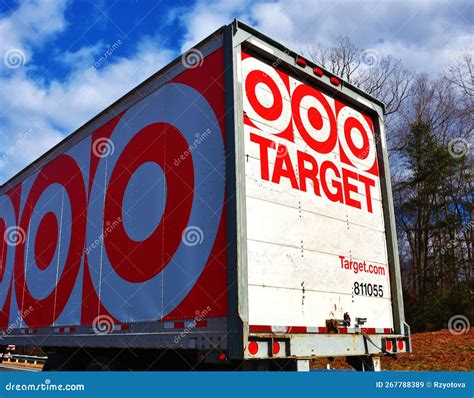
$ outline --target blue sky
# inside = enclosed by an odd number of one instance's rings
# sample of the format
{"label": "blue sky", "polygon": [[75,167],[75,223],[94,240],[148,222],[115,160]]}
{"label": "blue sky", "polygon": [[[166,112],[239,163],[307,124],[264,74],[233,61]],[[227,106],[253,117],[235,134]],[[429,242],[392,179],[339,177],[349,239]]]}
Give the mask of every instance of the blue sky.
{"label": "blue sky", "polygon": [[[360,47],[400,58],[410,69],[435,75],[443,71],[465,49],[473,46],[474,2],[460,0],[442,1],[343,1],[300,0],[251,1],[239,0],[156,1],[146,0],[86,1],[47,0],[39,1],[18,1],[0,0],[0,184],[5,181],[103,109],[181,53],[222,25],[238,17],[270,36],[295,48],[305,48],[319,42],[330,45],[338,35],[347,35]],[[112,47],[113,53],[97,66],[100,58]]]}

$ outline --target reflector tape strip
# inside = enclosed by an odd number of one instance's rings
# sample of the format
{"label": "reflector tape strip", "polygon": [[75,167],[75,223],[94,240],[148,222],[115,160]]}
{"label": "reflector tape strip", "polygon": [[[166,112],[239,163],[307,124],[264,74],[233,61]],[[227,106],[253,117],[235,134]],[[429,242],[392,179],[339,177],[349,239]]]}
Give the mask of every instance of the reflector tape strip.
{"label": "reflector tape strip", "polygon": [[[327,334],[327,330],[326,327],[302,326],[279,326],[257,325],[250,325],[248,330],[252,333],[312,333]],[[348,334],[360,332],[360,333],[373,334],[390,334],[394,331],[390,328],[357,328],[339,327],[337,331],[341,334]]]}
{"label": "reflector tape strip", "polygon": [[204,328],[208,326],[208,324],[207,320],[198,320],[200,321],[192,320],[188,320],[186,321],[165,322],[164,325],[164,329],[187,329],[200,328]]}
{"label": "reflector tape strip", "polygon": [[37,329],[35,328],[26,328],[22,330],[22,333],[25,334],[33,334],[37,333]]}
{"label": "reflector tape strip", "polygon": [[[270,326],[264,326],[258,325],[260,326],[255,325],[251,325],[249,326],[249,330],[250,332],[261,333],[272,333],[272,327]],[[280,331],[284,333],[286,331]]]}
{"label": "reflector tape strip", "polygon": [[129,325],[127,324],[117,324],[119,325],[114,325],[114,330],[119,331],[125,331],[129,329]]}
{"label": "reflector tape strip", "polygon": [[56,327],[58,328],[54,328],[54,332],[57,333],[73,333],[77,330],[76,329],[75,327]]}
{"label": "reflector tape strip", "polygon": [[307,333],[307,327],[292,326],[288,328],[288,333]]}

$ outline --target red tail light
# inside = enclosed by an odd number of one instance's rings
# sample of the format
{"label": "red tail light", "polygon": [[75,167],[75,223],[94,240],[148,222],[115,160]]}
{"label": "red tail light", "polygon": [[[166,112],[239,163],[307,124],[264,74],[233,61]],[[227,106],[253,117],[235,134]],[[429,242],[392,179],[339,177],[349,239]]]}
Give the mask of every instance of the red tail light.
{"label": "red tail light", "polygon": [[307,64],[305,59],[301,58],[302,57],[297,57],[296,60],[296,64],[302,67],[306,67]]}
{"label": "red tail light", "polygon": [[248,352],[252,355],[256,355],[258,353],[259,347],[257,342],[253,341],[248,343]]}
{"label": "red tail light", "polygon": [[272,348],[273,354],[278,354],[280,351],[280,343],[278,341],[274,341],[272,345]]}
{"label": "red tail light", "polygon": [[313,69],[313,74],[314,74],[319,77],[322,77],[324,74],[323,70],[320,68],[316,67],[314,68]]}
{"label": "red tail light", "polygon": [[330,83],[336,86],[340,85],[340,81],[336,76],[335,78],[334,76],[330,78]]}

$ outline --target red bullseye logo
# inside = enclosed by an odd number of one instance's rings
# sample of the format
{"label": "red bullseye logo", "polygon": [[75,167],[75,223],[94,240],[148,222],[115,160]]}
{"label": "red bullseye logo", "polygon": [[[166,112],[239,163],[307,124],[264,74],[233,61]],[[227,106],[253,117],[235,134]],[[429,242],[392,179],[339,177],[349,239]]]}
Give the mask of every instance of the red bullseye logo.
{"label": "red bullseye logo", "polygon": [[334,150],[338,137],[337,134],[336,121],[333,110],[330,105],[328,99],[321,93],[301,83],[292,94],[292,108],[294,123],[299,133],[305,142],[317,153],[328,153]]}
{"label": "red bullseye logo", "polygon": [[372,128],[369,123],[363,115],[351,108],[346,106],[339,110],[337,120],[339,141],[342,153],[347,157],[347,163],[361,170],[369,172],[377,176],[376,163],[376,150]]}
{"label": "red bullseye logo", "polygon": [[245,92],[243,108],[246,115],[258,128],[267,130],[273,134],[291,141],[293,140],[293,133],[291,123],[291,107],[289,91],[289,81],[287,76],[280,74],[277,70],[266,64],[253,58],[249,57],[242,62],[242,72],[244,83],[244,90]]}
{"label": "red bullseye logo", "polygon": [[[25,264],[25,259],[28,254],[27,244],[23,242],[17,246],[15,272],[15,289],[17,302],[20,309],[33,308],[24,315],[25,320],[29,326],[50,326],[62,312],[74,287],[83,255],[86,220],[86,202],[84,181],[80,168],[73,158],[65,154],[58,157],[44,167],[35,178],[24,204],[20,223],[20,227],[28,232],[26,240],[34,245],[35,265],[29,262]],[[29,276],[28,268],[36,266],[40,270],[47,272],[52,266],[54,271],[59,271],[59,264],[51,264],[51,260],[58,244],[58,229],[57,217],[62,218],[64,206],[55,205],[54,214],[48,213],[42,219],[36,232],[36,236],[32,236],[31,224],[35,219],[38,209],[37,204],[47,189],[53,185],[60,186],[66,193],[63,200],[68,202],[71,210],[71,218],[67,223],[73,223],[74,227],[70,229],[70,239],[66,242],[60,242],[69,249],[65,254],[63,268],[56,281],[52,281],[53,287],[51,292],[45,297],[37,297],[29,290],[34,286],[36,291],[41,281]]]}
{"label": "red bullseye logo", "polygon": [[[109,258],[116,272],[125,280],[136,283],[143,282],[152,278],[163,270],[175,253],[181,241],[181,235],[187,225],[193,201],[194,177],[192,156],[188,156],[176,167],[174,160],[187,150],[189,145],[180,132],[174,127],[165,123],[158,123],[146,127],[133,138],[122,151],[111,176],[106,195],[104,219],[110,223],[123,217],[123,202],[124,194],[131,177],[141,165],[147,162],[153,162],[159,165],[166,172],[167,199],[162,221],[148,238],[140,242],[135,241],[128,236],[123,223],[119,224],[114,232],[106,235],[105,244]],[[157,259],[153,267],[142,267],[152,258]],[[125,259],[123,251],[125,247],[130,254]]]}
{"label": "red bullseye logo", "polygon": [[246,123],[264,132],[295,142],[295,136],[300,137],[311,150],[318,154],[325,154],[336,153],[341,156],[343,162],[364,171],[377,175],[376,164],[376,153],[374,141],[373,129],[364,116],[352,108],[345,105],[307,84],[303,83],[268,65],[244,53],[242,63],[242,71],[244,95],[244,111],[248,119]]}
{"label": "red bullseye logo", "polygon": [[[273,121],[280,117],[283,110],[283,99],[280,91],[276,83],[268,75],[261,71],[253,71],[249,73],[245,82],[245,89],[248,94],[248,98],[254,110],[260,115],[265,116],[265,120]],[[263,86],[266,88],[260,88],[260,98],[257,96],[258,86]],[[267,103],[263,103],[261,97],[267,98]],[[265,92],[267,88],[269,91]]]}
{"label": "red bullseye logo", "polygon": [[[95,223],[88,223],[87,248],[94,248],[87,253],[92,282],[102,304],[113,317],[121,321],[158,320],[173,310],[184,298],[194,285],[208,260],[217,233],[224,198],[225,152],[219,123],[212,108],[199,92],[184,84],[170,83],[132,107],[122,116],[108,140],[114,144],[114,152],[99,161],[89,200],[88,216]],[[192,229],[203,231],[198,244],[189,244],[186,232]],[[204,133],[205,143],[201,141]]]}
{"label": "red bullseye logo", "polygon": [[[226,157],[221,126],[224,94],[219,83],[222,79],[223,49],[211,53],[209,61],[202,65],[199,75],[207,77],[210,84],[195,78],[193,69],[179,74],[172,81],[154,88],[141,97],[135,96],[120,114],[107,121],[108,115],[100,115],[100,127],[94,131],[82,131],[73,145],[49,158],[40,169],[19,177],[23,181],[11,191],[0,196],[0,327],[13,321],[20,328],[68,326],[89,322],[97,334],[101,334],[100,320],[106,318],[118,322],[153,321],[162,319],[182,305],[180,314],[192,314],[204,299],[204,285],[208,293],[225,289],[225,273],[218,269],[220,258],[225,258],[225,220],[222,216],[225,193]],[[204,284],[196,287],[196,283],[205,270]],[[276,88],[269,79],[266,90]],[[215,314],[226,311],[222,304]],[[260,112],[268,105],[264,100]],[[272,112],[281,113],[276,107]]]}
{"label": "red bullseye logo", "polygon": [[[369,138],[367,133],[361,123],[357,119],[351,118],[346,121],[344,128],[344,136],[347,143],[352,153],[360,159],[364,159],[367,157],[368,153],[367,149],[369,145]],[[354,141],[354,130],[358,131],[361,138],[361,142],[358,146]]]}

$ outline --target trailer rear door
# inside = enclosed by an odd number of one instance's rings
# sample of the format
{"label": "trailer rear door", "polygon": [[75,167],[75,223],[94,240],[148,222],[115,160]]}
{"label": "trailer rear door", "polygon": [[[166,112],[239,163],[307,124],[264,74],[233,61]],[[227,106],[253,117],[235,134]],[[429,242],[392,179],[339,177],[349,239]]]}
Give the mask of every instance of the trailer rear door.
{"label": "trailer rear door", "polygon": [[376,143],[375,123],[372,118],[343,102],[316,84],[285,70],[282,63],[265,61],[260,56],[242,51],[239,55],[237,74],[241,83],[244,115],[245,192],[248,282],[248,312],[250,331],[327,332],[327,320],[343,320],[346,313],[352,320],[346,331],[354,327],[356,318],[368,318],[363,328],[374,328],[373,332],[391,332],[393,321],[386,240]]}

